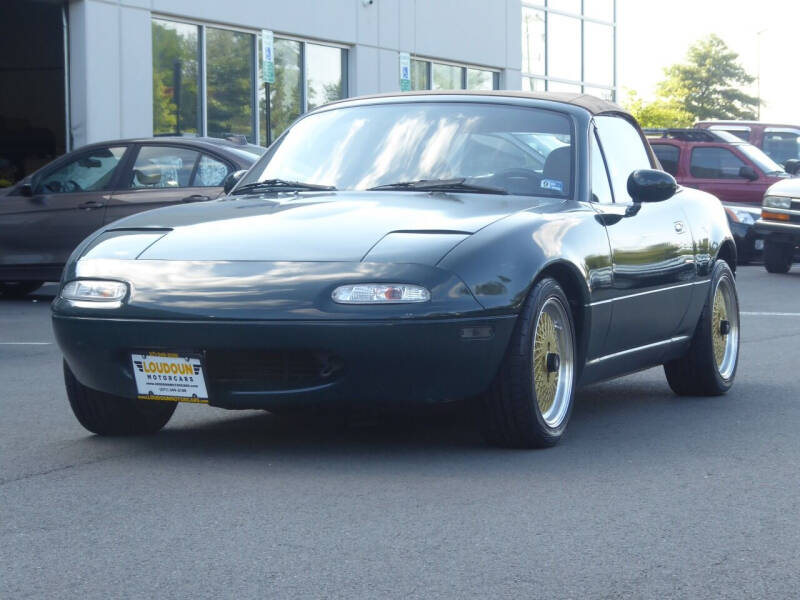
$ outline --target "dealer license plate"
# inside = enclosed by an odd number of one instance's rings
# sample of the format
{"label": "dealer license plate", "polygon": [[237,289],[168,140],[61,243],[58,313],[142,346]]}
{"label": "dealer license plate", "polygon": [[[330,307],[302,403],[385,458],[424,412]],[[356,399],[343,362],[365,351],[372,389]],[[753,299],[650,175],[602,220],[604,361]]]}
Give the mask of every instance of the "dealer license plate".
{"label": "dealer license plate", "polygon": [[151,352],[147,353],[135,353],[131,355],[139,400],[171,401],[176,402],[208,403],[208,395],[204,377],[203,365],[200,357],[195,355],[184,355],[176,353]]}

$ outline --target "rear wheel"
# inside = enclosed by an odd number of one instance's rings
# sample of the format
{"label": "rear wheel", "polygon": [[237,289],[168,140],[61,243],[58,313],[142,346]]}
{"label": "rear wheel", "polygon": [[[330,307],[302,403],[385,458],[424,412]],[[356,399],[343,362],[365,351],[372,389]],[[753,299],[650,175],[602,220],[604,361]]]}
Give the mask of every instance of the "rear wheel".
{"label": "rear wheel", "polygon": [[64,362],[64,374],[68,398],[74,414],[83,427],[94,433],[107,436],[134,435],[153,433],[164,427],[176,409],[176,403],[170,402],[142,401],[119,397],[94,390],[82,385]]}
{"label": "rear wheel", "polygon": [[481,426],[488,441],[498,445],[521,448],[546,447],[555,445],[560,439],[571,415],[575,389],[575,338],[573,322],[567,298],[558,283],[554,279],[546,278],[536,284],[523,307],[501,368],[489,391],[482,397]]}
{"label": "rear wheel", "polygon": [[728,391],[733,383],[738,363],[740,330],[739,323],[739,308],[734,276],[728,264],[721,260],[716,263],[712,272],[710,289],[701,317],[694,334],[688,353],[682,358],[665,363],[664,368],[669,385],[678,395],[709,396],[721,395]]}
{"label": "rear wheel", "polygon": [[767,271],[771,273],[787,273],[791,268],[793,257],[793,244],[781,243],[765,240],[763,255],[764,264]]}
{"label": "rear wheel", "polygon": [[7,298],[21,298],[38,289],[44,283],[41,281],[12,281],[8,282],[0,282],[0,296]]}

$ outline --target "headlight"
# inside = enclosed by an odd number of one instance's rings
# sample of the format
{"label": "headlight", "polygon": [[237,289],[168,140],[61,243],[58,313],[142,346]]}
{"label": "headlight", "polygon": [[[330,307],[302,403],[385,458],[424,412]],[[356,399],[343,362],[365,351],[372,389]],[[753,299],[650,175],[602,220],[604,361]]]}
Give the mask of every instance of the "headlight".
{"label": "headlight", "polygon": [[115,303],[119,304],[125,297],[128,291],[128,287],[126,283],[117,281],[95,280],[76,280],[66,283],[61,291],[60,296],[65,299],[75,302],[88,303],[94,304]]}
{"label": "headlight", "polygon": [[789,209],[791,206],[791,198],[782,196],[765,196],[763,202],[763,206],[767,207],[785,209]]}
{"label": "headlight", "polygon": [[726,211],[731,219],[735,222],[749,225],[754,223],[761,212],[757,210],[755,214],[745,209],[739,209],[728,207],[726,207]]}
{"label": "headlight", "polygon": [[430,291],[421,286],[405,284],[379,284],[364,284],[348,285],[337,287],[332,293],[332,301],[343,304],[381,304],[414,303],[426,302],[430,300]]}

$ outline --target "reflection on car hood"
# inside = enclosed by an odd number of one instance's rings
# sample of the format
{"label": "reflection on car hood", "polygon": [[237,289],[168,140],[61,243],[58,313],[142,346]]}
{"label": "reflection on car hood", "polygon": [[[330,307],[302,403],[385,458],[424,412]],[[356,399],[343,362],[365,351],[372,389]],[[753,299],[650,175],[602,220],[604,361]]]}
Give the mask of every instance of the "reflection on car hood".
{"label": "reflection on car hood", "polygon": [[168,228],[172,230],[146,249],[138,258],[142,260],[189,260],[330,261],[360,261],[379,241],[392,232],[456,233],[453,243],[507,215],[554,200],[528,197],[475,194],[384,192],[324,192],[326,193],[274,194],[228,198],[213,202],[166,208],[139,214],[114,223],[110,228]]}

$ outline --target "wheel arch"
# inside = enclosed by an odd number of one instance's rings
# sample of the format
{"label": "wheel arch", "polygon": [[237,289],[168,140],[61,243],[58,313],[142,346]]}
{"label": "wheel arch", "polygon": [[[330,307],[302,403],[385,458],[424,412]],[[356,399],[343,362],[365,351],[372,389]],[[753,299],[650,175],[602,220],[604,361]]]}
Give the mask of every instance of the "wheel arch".
{"label": "wheel arch", "polygon": [[730,239],[726,239],[721,244],[717,254],[717,260],[722,260],[726,261],[734,274],[736,274],[737,260],[737,249],[734,241]]}

